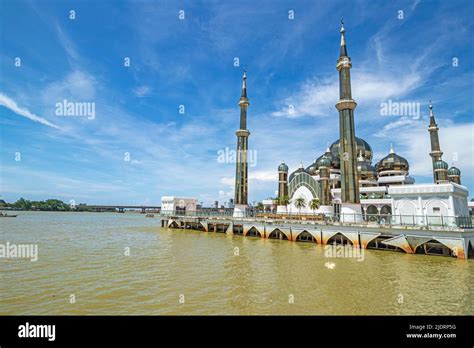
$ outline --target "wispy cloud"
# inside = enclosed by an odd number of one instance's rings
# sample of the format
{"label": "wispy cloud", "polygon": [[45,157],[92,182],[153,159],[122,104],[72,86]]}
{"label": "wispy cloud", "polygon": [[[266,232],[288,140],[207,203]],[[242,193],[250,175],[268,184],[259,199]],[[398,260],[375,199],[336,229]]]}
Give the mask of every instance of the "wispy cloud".
{"label": "wispy cloud", "polygon": [[139,86],[135,88],[132,90],[135,95],[140,98],[148,95],[151,93],[151,89],[149,86],[145,85],[141,86]]}
{"label": "wispy cloud", "polygon": [[55,129],[60,129],[60,127],[50,122],[44,118],[37,115],[31,112],[27,109],[23,107],[18,106],[16,102],[12,99],[3,94],[0,93],[0,105],[1,105],[9,109],[18,115],[29,119],[33,121]]}
{"label": "wispy cloud", "polygon": [[72,40],[69,37],[63,30],[60,26],[60,25],[56,23],[55,28],[59,41],[62,46],[69,56],[75,60],[79,60],[80,56],[76,47]]}

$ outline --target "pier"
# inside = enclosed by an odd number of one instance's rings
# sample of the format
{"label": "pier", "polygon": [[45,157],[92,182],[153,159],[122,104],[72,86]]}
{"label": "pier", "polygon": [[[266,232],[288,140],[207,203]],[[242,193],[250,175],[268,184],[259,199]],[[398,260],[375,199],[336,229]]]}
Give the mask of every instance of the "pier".
{"label": "pier", "polygon": [[[205,213],[189,212],[184,215],[165,213],[160,214],[161,227],[176,229],[188,229],[197,230],[207,233],[222,233],[261,238],[286,240],[290,242],[307,242],[322,245],[351,245],[358,248],[396,251],[411,254],[419,254],[449,256],[461,259],[474,258],[474,230],[468,222],[460,221],[459,225],[463,224],[470,227],[449,226],[436,224],[431,224],[428,217],[423,217],[427,222],[426,226],[412,225],[405,222],[410,220],[405,217],[392,217],[386,220],[375,220],[371,219],[358,223],[350,223],[340,222],[337,217],[327,218],[315,216],[291,216],[279,217],[275,215],[271,217],[267,215],[263,216],[236,218],[226,215],[209,215]],[[412,221],[420,221],[415,216]]]}

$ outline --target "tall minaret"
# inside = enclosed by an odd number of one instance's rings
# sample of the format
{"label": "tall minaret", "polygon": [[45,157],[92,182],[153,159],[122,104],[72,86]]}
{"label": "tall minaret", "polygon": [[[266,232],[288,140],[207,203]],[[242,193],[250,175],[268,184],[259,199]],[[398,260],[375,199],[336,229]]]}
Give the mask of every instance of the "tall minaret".
{"label": "tall minaret", "polygon": [[[339,113],[340,139],[340,144],[339,148],[340,154],[341,184],[341,213],[348,214],[361,214],[359,194],[357,164],[354,117],[354,110],[357,104],[352,98],[350,76],[350,70],[352,66],[350,57],[347,54],[344,24],[341,20],[341,30],[340,55],[336,67],[339,73],[340,101],[335,105]],[[347,209],[343,209],[345,204]]]}
{"label": "tall minaret", "polygon": [[282,160],[282,162],[278,167],[278,180],[279,178],[278,185],[278,196],[277,213],[286,213],[287,211],[287,206],[288,202],[284,202],[286,197],[287,200],[288,198],[288,166]]}
{"label": "tall minaret", "polygon": [[244,68],[242,84],[242,93],[239,101],[240,111],[240,128],[236,131],[237,139],[237,152],[236,165],[235,188],[235,198],[234,217],[244,217],[246,211],[248,200],[248,159],[247,155],[248,147],[248,138],[250,133],[247,129],[247,109],[249,105],[249,101],[247,97],[246,84],[246,72]]}
{"label": "tall minaret", "polygon": [[439,128],[436,123],[433,111],[433,106],[430,99],[429,109],[430,119],[430,123],[428,129],[430,135],[431,149],[430,156],[432,157],[434,182],[437,183],[437,177],[434,164],[442,158],[443,153],[440,148],[438,133]]}

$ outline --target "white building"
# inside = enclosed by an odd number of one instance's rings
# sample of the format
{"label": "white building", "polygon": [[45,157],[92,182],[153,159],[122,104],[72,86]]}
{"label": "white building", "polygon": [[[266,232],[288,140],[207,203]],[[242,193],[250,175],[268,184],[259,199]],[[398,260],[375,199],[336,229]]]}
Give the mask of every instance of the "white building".
{"label": "white building", "polygon": [[197,199],[193,198],[189,198],[170,196],[162,196],[161,199],[161,214],[184,214],[187,212],[195,212],[197,208]]}
{"label": "white building", "polygon": [[467,189],[463,186],[453,183],[446,183],[444,184],[424,184],[400,186],[392,186],[388,188],[388,192],[392,200],[393,218],[402,223],[413,223],[412,219],[416,219],[415,223],[419,225],[430,224],[456,226],[456,219],[465,217],[469,217],[469,211],[467,199],[468,193]]}

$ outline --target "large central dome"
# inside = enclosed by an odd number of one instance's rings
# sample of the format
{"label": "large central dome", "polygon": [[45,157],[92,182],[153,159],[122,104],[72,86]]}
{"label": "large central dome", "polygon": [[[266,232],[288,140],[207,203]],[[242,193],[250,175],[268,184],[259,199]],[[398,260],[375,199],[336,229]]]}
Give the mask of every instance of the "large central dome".
{"label": "large central dome", "polygon": [[[371,146],[364,140],[361,138],[355,137],[356,145],[356,155],[358,158],[360,154],[366,161],[370,162],[372,161],[373,153]],[[333,157],[337,157],[339,160],[339,154],[340,140],[338,139],[330,146],[330,150]]]}

